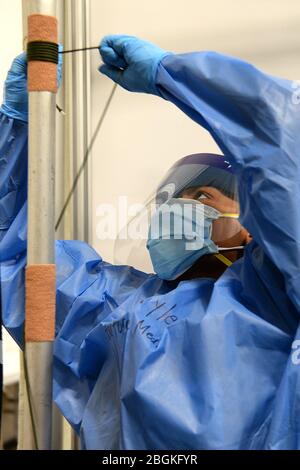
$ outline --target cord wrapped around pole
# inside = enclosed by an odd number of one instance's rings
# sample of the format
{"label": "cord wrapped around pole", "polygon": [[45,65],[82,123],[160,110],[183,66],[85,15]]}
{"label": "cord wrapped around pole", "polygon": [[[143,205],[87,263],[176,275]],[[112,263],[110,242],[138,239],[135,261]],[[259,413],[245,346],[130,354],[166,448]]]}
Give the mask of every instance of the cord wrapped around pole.
{"label": "cord wrapped around pole", "polygon": [[56,0],[28,0],[28,80],[29,102],[29,131],[28,206],[28,238],[26,282],[25,347],[25,361],[26,401],[22,423],[23,428],[23,442],[20,448],[45,450],[51,448],[52,392],[52,363],[53,353],[52,348],[55,330],[55,270],[54,189],[55,173],[54,169],[55,155],[55,127],[58,49],[58,29],[56,15]]}

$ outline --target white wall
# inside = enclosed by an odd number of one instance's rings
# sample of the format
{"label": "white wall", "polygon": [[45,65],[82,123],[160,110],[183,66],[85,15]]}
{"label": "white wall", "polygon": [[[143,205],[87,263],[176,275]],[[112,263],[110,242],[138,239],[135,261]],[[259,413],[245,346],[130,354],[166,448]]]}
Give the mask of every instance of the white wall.
{"label": "white wall", "polygon": [[22,52],[22,21],[21,0],[0,0],[0,39],[1,49],[0,72],[0,99],[2,103],[2,85],[6,77],[7,72],[14,57]]}
{"label": "white wall", "polygon": [[[194,50],[213,50],[240,57],[255,64],[269,73],[294,79],[300,79],[299,48],[300,0],[251,0],[185,0],[151,0],[111,0],[107,2],[91,0],[92,45],[97,45],[104,34],[131,34],[147,39],[170,51],[183,52]],[[127,195],[130,202],[143,202],[149,193],[154,190],[161,177],[173,162],[184,155],[195,152],[216,151],[217,147],[208,134],[169,103],[156,97],[134,94],[118,89],[93,152],[93,246],[109,261],[113,261],[113,242],[97,240],[96,226],[100,219],[96,217],[96,206],[102,202],[117,204],[118,195]],[[92,99],[93,127],[95,127],[104,104],[113,84],[97,72],[99,57],[97,52],[92,52]]]}

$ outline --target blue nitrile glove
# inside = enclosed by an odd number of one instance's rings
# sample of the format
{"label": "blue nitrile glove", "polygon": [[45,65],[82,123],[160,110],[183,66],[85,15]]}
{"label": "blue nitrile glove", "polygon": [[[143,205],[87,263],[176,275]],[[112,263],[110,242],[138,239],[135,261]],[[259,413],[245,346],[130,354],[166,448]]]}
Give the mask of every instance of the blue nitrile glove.
{"label": "blue nitrile glove", "polygon": [[162,59],[169,53],[150,43],[132,36],[122,35],[108,35],[103,38],[99,47],[100,54],[104,63],[98,70],[107,76],[127,90],[135,92],[141,92],[153,94],[161,96],[155,84],[155,80],[158,66]]}
{"label": "blue nitrile glove", "polygon": [[[28,122],[28,102],[27,79],[27,57],[25,52],[15,58],[9,71],[4,86],[4,100],[0,109],[6,116],[26,122]],[[57,72],[58,85],[60,86],[62,77],[62,54],[59,54],[59,62]],[[62,45],[59,46],[59,51],[62,51]]]}
{"label": "blue nitrile glove", "polygon": [[15,58],[9,71],[4,86],[4,100],[0,110],[9,117],[27,122],[28,120],[28,103],[27,80],[27,64],[26,53],[23,53]]}

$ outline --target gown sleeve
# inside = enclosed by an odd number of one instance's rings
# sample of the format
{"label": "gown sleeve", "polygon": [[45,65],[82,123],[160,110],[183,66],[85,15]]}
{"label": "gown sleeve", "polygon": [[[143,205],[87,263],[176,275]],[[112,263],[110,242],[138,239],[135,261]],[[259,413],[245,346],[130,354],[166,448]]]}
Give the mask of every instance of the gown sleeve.
{"label": "gown sleeve", "polygon": [[164,58],[159,66],[156,78],[156,85],[164,98],[172,102],[191,118],[209,131],[214,139],[235,169],[239,180],[239,193],[241,209],[240,221],[252,235],[261,252],[256,254],[258,265],[263,256],[267,256],[283,275],[286,292],[296,309],[300,312],[300,165],[300,106],[295,97],[295,88],[292,82],[265,74],[249,64],[238,59],[211,52],[200,52],[177,55],[170,55]]}

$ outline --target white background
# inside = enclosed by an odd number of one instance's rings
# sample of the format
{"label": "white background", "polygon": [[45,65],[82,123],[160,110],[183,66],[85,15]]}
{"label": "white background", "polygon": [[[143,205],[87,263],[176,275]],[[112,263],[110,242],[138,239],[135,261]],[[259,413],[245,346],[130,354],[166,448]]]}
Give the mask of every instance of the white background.
{"label": "white background", "polygon": [[2,85],[5,79],[7,72],[14,57],[22,52],[22,23],[21,0],[0,0],[0,39],[1,49],[0,72],[0,98],[2,103],[2,92],[3,88]]}

